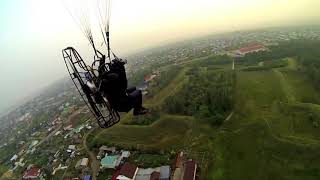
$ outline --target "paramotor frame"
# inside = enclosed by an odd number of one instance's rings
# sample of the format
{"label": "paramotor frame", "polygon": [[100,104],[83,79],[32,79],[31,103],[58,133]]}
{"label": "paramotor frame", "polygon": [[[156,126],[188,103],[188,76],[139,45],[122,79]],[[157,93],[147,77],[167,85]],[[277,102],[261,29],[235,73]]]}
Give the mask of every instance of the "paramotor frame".
{"label": "paramotor frame", "polygon": [[[94,82],[97,78],[91,67],[87,66],[77,51],[73,47],[69,47],[62,50],[63,58],[69,74],[72,80],[83,100],[89,108],[90,110],[97,120],[98,123],[101,128],[106,128],[110,127],[114,125],[120,121],[120,116],[118,112],[112,108],[110,104],[107,99],[100,94],[100,92],[94,92],[87,86],[88,76],[90,76]],[[100,97],[99,103],[96,96]]]}

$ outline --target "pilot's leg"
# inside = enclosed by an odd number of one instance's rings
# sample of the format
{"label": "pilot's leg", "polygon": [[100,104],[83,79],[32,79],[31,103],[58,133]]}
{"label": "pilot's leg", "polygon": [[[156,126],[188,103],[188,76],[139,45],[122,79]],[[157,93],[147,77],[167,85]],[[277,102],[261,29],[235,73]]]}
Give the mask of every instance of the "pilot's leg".
{"label": "pilot's leg", "polygon": [[142,94],[141,90],[135,90],[130,93],[128,93],[128,95],[130,99],[133,106],[133,108],[138,108],[142,107]]}
{"label": "pilot's leg", "polygon": [[133,93],[128,94],[128,96],[131,102],[134,109],[133,114],[136,115],[140,115],[145,114],[149,111],[147,109],[142,106],[142,94],[141,90],[136,90],[132,92]]}
{"label": "pilot's leg", "polygon": [[126,91],[128,94],[132,93],[137,90],[136,87],[131,87],[126,90]]}

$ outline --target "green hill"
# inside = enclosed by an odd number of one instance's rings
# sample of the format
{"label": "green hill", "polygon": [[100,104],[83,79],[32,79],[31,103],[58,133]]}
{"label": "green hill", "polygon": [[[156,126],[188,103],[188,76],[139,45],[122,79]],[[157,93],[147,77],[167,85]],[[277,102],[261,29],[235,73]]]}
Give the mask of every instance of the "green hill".
{"label": "green hill", "polygon": [[[207,58],[203,58],[181,65],[175,77],[169,80],[165,87],[156,89],[154,96],[145,100],[149,108],[156,108],[157,116],[152,116],[154,119],[148,123],[139,125],[127,125],[137,120],[130,115],[123,117],[122,123],[112,128],[97,132],[90,140],[91,147],[96,148],[103,144],[111,144],[119,147],[137,150],[150,154],[168,154],[182,150],[186,151],[189,157],[195,159],[199,164],[200,170],[200,179],[241,179],[245,180],[254,179],[320,179],[320,133],[319,129],[320,121],[320,94],[306,75],[299,69],[298,64],[294,58],[280,59],[282,66],[272,66],[247,71],[246,68],[253,65],[237,65],[235,72],[231,71],[231,60],[224,56],[225,61],[211,56]],[[228,98],[233,105],[222,109],[216,105],[219,99],[209,99],[210,91],[226,98],[220,101],[226,102]],[[174,102],[184,107],[182,110],[173,107]],[[222,124],[216,123],[218,118],[222,119]],[[195,76],[193,71],[195,67],[198,74]],[[186,92],[187,89],[195,93]],[[205,94],[204,98],[198,94]],[[231,114],[230,118],[226,117]],[[189,108],[186,112],[185,108]]]}
{"label": "green hill", "polygon": [[234,109],[235,113],[232,119],[226,123],[221,128],[223,132],[218,138],[218,148],[219,159],[217,159],[214,174],[215,179],[318,179],[320,175],[319,173],[320,161],[319,153],[320,143],[319,138],[320,132],[318,128],[314,126],[311,117],[318,120],[319,106],[308,101],[312,98],[314,102],[318,102],[318,93],[305,78],[303,74],[286,68],[263,71],[249,72],[237,72],[237,79],[236,101]]}

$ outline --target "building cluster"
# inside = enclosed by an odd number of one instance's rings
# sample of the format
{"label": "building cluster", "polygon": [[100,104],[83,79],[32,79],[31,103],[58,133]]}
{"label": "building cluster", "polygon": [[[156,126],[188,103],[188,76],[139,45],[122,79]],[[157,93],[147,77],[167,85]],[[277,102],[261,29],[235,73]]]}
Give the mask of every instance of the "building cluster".
{"label": "building cluster", "polygon": [[20,147],[16,154],[15,154],[10,158],[11,168],[12,166],[11,170],[13,171],[20,167],[20,168],[24,168],[26,165],[25,159],[25,155],[32,154],[36,151],[36,148],[39,142],[38,140],[33,140],[29,143],[24,142],[26,141],[20,141],[19,144]]}
{"label": "building cluster", "polygon": [[187,159],[186,155],[182,152],[178,152],[174,165],[170,166],[171,165],[164,165],[159,167],[151,168],[152,167],[146,168],[139,167],[128,160],[131,154],[129,151],[121,150],[117,151],[115,147],[100,146],[97,158],[101,162],[100,170],[111,169],[115,171],[112,178],[114,180],[195,180],[197,176],[197,163],[191,159]]}

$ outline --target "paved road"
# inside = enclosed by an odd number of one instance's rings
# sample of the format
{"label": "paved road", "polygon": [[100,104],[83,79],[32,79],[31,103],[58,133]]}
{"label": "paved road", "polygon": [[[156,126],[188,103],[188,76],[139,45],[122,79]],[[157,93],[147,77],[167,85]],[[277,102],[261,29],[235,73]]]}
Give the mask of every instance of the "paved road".
{"label": "paved road", "polygon": [[92,172],[92,180],[96,180],[97,173],[99,169],[100,165],[100,163],[96,158],[96,154],[95,156],[94,152],[90,151],[90,150],[87,145],[87,138],[89,134],[93,132],[94,129],[92,129],[84,136],[83,141],[83,147],[84,147],[86,151],[89,156]]}

